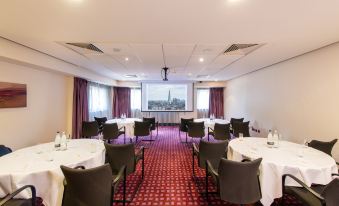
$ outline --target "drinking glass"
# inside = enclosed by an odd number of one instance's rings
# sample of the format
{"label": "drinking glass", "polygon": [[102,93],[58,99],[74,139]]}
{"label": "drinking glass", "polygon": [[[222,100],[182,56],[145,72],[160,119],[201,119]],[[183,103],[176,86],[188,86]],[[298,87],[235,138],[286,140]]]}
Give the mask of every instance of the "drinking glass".
{"label": "drinking glass", "polygon": [[303,143],[304,148],[308,148],[308,139],[306,138],[304,138]]}
{"label": "drinking glass", "polygon": [[71,135],[69,134],[66,138],[67,142],[70,142],[71,140]]}
{"label": "drinking glass", "polygon": [[303,147],[299,148],[298,149],[297,154],[299,158],[302,158],[304,155],[305,150],[304,152],[305,148]]}
{"label": "drinking glass", "polygon": [[36,147],[36,154],[39,154],[43,153],[43,149],[41,145],[39,143]]}
{"label": "drinking glass", "polygon": [[243,133],[239,133],[239,140],[242,141],[243,141]]}
{"label": "drinking glass", "polygon": [[53,161],[54,160],[53,156],[53,152],[51,151],[47,152],[45,154],[45,160],[49,162]]}

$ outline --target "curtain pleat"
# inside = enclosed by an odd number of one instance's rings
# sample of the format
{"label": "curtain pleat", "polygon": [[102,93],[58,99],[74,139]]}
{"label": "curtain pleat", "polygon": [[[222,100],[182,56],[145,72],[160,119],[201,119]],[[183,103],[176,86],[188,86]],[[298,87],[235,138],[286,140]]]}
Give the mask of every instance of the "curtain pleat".
{"label": "curtain pleat", "polygon": [[87,89],[88,81],[84,79],[76,77],[74,77],[74,81],[73,102],[73,106],[72,127],[73,127],[72,136],[74,138],[80,138],[81,136],[82,122],[84,121],[88,121],[88,102]]}
{"label": "curtain pleat", "polygon": [[114,87],[113,90],[113,117],[121,117],[122,114],[126,114],[127,117],[131,117],[131,107],[130,98],[131,88],[123,87]]}
{"label": "curtain pleat", "polygon": [[209,111],[209,115],[213,115],[212,114],[217,118],[220,118],[224,116],[224,88],[210,88],[210,94]]}

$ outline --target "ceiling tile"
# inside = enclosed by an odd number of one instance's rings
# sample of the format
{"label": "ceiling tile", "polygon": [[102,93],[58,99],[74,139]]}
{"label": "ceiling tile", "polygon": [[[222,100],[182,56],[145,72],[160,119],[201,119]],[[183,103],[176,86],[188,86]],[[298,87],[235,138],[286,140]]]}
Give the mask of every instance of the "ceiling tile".
{"label": "ceiling tile", "polygon": [[163,45],[166,63],[166,66],[170,68],[184,68],[188,62],[193,51],[195,47],[195,45],[193,44],[165,44]]}

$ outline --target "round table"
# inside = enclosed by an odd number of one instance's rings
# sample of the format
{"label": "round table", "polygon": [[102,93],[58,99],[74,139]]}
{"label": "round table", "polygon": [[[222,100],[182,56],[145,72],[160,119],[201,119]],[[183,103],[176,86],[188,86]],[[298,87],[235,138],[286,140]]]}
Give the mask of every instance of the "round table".
{"label": "round table", "polygon": [[209,127],[213,129],[214,129],[214,127],[215,123],[224,124],[230,123],[226,120],[222,119],[216,119],[212,120],[208,118],[202,118],[200,119],[194,119],[194,122],[204,122],[205,128],[207,129]]}
{"label": "round table", "polygon": [[[236,161],[240,161],[245,158],[252,159],[263,158],[260,168],[260,182],[262,193],[261,203],[264,205],[271,205],[275,198],[278,198],[282,196],[282,174],[292,174],[304,182],[309,186],[313,183],[318,184],[327,184],[332,180],[331,173],[338,173],[335,160],[330,156],[318,150],[298,144],[286,141],[279,141],[279,148],[269,148],[266,143],[267,139],[265,138],[246,137],[242,140],[239,138],[234,139],[229,142],[228,159]],[[289,178],[285,180],[287,185],[299,186]],[[242,178],[235,175],[235,178]]]}
{"label": "round table", "polygon": [[[105,149],[102,141],[91,139],[75,139],[69,141],[67,150],[63,151],[55,151],[54,147],[54,143],[47,143],[21,149],[7,155],[0,157],[0,198],[10,193],[25,185],[34,185],[37,191],[37,196],[42,197],[46,206],[57,206],[61,205],[63,193],[63,183],[64,177],[59,165],[64,165],[70,167],[75,167],[81,165],[86,167],[84,168],[93,168],[104,164],[105,160]],[[19,198],[30,198],[30,192],[25,191],[16,196]]]}
{"label": "round table", "polygon": [[119,128],[123,127],[124,126],[126,130],[125,130],[127,138],[128,137],[134,137],[134,122],[137,121],[142,121],[142,119],[136,118],[128,118],[124,119],[111,119],[105,122],[108,123],[117,123]]}

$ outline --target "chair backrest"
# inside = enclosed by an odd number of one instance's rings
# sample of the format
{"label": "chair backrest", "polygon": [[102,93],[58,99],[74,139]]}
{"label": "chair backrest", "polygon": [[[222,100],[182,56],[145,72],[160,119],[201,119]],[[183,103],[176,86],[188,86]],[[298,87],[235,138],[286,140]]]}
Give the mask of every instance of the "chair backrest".
{"label": "chair backrest", "polygon": [[231,139],[230,132],[230,124],[225,124],[215,123],[214,128],[214,139],[219,140],[229,140]]}
{"label": "chair backrest", "polygon": [[337,206],[339,202],[339,197],[338,193],[339,189],[339,178],[335,178],[327,185],[326,186],[321,194],[324,198],[326,203],[326,206]]}
{"label": "chair backrest", "polygon": [[231,118],[230,122],[233,127],[233,123],[238,122],[242,123],[244,120],[244,118]]}
{"label": "chair backrest", "polygon": [[0,157],[5,155],[11,153],[12,151],[10,148],[3,145],[0,145]]}
{"label": "chair backrest", "polygon": [[116,139],[118,138],[119,134],[119,129],[117,123],[115,123],[105,124],[107,123],[103,124],[103,129],[102,131],[103,137],[105,140]]}
{"label": "chair backrest", "polygon": [[214,168],[217,169],[219,165],[221,158],[226,158],[228,142],[228,140],[217,142],[210,142],[203,140],[199,142],[199,150],[198,163],[199,167],[205,169],[205,164],[206,160],[209,160]]}
{"label": "chair backrest", "polygon": [[86,137],[89,138],[95,136],[97,136],[98,135],[99,127],[98,123],[95,121],[88,121],[90,122],[85,121],[83,122],[82,123],[82,137]]}
{"label": "chair backrest", "polygon": [[126,167],[126,173],[127,175],[133,173],[135,170],[136,159],[135,156],[135,149],[134,144],[124,144],[114,145],[105,143],[107,161],[111,167],[113,174],[117,174],[121,168],[121,167],[125,165]]}
{"label": "chair backrest", "polygon": [[260,182],[259,184],[258,173],[259,167],[263,158],[261,158],[248,162],[241,162],[231,161],[223,158],[220,162],[218,170],[219,175],[220,187],[220,195],[221,199],[231,203],[240,204],[249,204],[254,203],[261,199]]}
{"label": "chair backrest", "polygon": [[98,123],[99,127],[102,127],[105,122],[106,124],[107,118],[108,117],[94,117],[95,121]]}
{"label": "chair backrest", "polygon": [[140,121],[135,121],[134,128],[134,136],[146,136],[150,135],[150,127],[151,123],[147,121],[139,122]]}
{"label": "chair backrest", "polygon": [[192,122],[195,120],[192,118],[187,119],[181,118],[180,129],[180,131],[184,132],[188,132],[187,125],[188,127],[188,122]]}
{"label": "chair backrest", "polygon": [[316,140],[313,140],[307,145],[313,148],[321,151],[331,156],[332,156],[332,150],[337,141],[337,139],[335,139],[329,142],[325,142]]}
{"label": "chair backrest", "polygon": [[188,127],[188,136],[193,137],[201,138],[205,136],[205,131],[204,122],[189,122],[187,123]]}
{"label": "chair backrest", "polygon": [[143,120],[144,122],[147,121],[151,123],[151,130],[155,130],[156,128],[155,122],[156,123],[155,117],[147,118],[148,117],[143,117]]}
{"label": "chair backrest", "polygon": [[239,137],[239,133],[242,133],[244,137],[248,137],[250,136],[249,127],[249,123],[251,122],[247,121],[249,122],[234,122],[232,126],[233,131],[233,135],[236,137]]}
{"label": "chair backrest", "polygon": [[90,169],[75,169],[62,166],[61,165],[61,169],[65,177],[66,182],[62,204],[62,206],[73,206],[77,205],[86,206],[100,205],[105,206],[111,206],[112,201],[112,174],[110,166],[106,163],[105,165]]}

